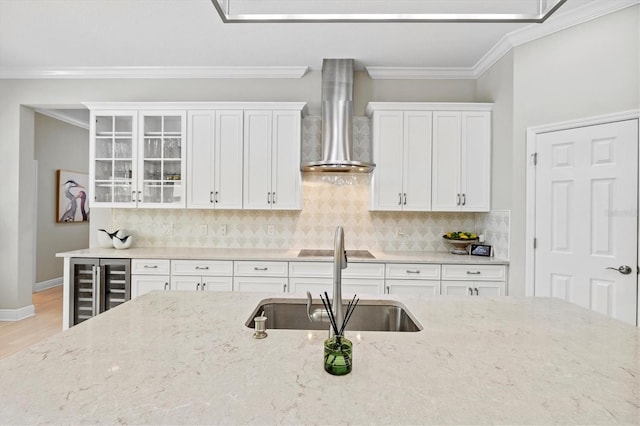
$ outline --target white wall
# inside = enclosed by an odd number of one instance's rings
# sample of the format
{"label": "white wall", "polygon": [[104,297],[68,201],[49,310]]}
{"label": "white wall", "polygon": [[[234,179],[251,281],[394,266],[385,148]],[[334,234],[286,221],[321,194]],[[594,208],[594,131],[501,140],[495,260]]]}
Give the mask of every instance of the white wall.
{"label": "white wall", "polygon": [[[0,241],[4,242],[0,260],[0,309],[16,309],[31,305],[31,291],[34,281],[34,198],[34,113],[28,106],[42,106],[55,107],[76,106],[85,101],[307,101],[311,115],[320,115],[321,72],[311,72],[301,79],[240,79],[224,80],[202,79],[137,79],[100,79],[38,80],[0,80],[0,182]],[[359,71],[356,75],[355,96],[357,103],[354,114],[363,115],[364,106],[369,100],[384,101],[414,100],[416,91],[424,95],[423,101],[474,100],[475,83],[463,80],[416,81],[412,83],[413,89],[395,93],[392,81],[369,81],[365,73]],[[92,228],[98,221],[96,215],[92,215]],[[398,86],[406,86],[405,81]]]}
{"label": "white wall", "polygon": [[89,139],[89,131],[37,113],[35,113],[35,156],[38,166],[37,199],[37,230],[36,253],[36,284],[63,277],[63,259],[54,257],[57,252],[86,248],[89,240],[89,226],[87,222],[65,223],[56,223],[56,198],[57,194],[56,175],[58,169],[88,173]]}
{"label": "white wall", "polygon": [[513,295],[524,295],[525,253],[525,223],[526,131],[528,127],[640,108],[640,6],[634,6],[515,48],[513,55],[514,72],[513,87],[513,127],[511,193],[511,257],[510,290]]}

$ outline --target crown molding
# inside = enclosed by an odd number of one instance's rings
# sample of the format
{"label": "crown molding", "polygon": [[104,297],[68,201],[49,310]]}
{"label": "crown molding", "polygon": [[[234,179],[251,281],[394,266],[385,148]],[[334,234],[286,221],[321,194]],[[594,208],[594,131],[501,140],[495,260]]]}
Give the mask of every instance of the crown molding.
{"label": "crown molding", "polygon": [[465,67],[455,68],[415,67],[364,67],[372,79],[475,79],[476,77],[472,68],[463,68]]}
{"label": "crown molding", "polygon": [[505,35],[472,67],[444,68],[369,67],[365,67],[372,79],[477,79],[506,54],[515,47],[546,36],[598,18],[632,6],[640,4],[640,0],[608,0],[589,3],[564,13],[558,12],[542,24],[532,24]]}
{"label": "crown molding", "polygon": [[129,79],[141,79],[182,78],[186,79],[201,78],[233,79],[242,78],[295,79],[302,78],[309,70],[307,66],[275,67],[169,67],[160,66],[126,67],[68,67],[34,68],[28,67],[18,68],[0,67],[0,79]]}
{"label": "crown molding", "polygon": [[576,8],[564,13],[559,12],[551,17],[543,24],[533,24],[507,34],[482,57],[472,68],[476,78],[478,78],[512,49],[515,47],[598,18],[632,6],[640,4],[640,0],[608,0],[599,2],[592,2]]}
{"label": "crown molding", "polygon": [[69,115],[65,114],[59,110],[39,108],[35,108],[34,111],[41,114],[58,120],[72,125],[78,127],[89,130],[89,121],[85,122]]}

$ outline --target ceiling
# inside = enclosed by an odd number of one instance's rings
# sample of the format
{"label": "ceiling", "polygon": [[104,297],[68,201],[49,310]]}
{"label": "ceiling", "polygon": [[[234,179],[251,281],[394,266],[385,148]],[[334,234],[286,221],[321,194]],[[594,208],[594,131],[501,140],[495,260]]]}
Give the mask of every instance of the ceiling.
{"label": "ceiling", "polygon": [[34,70],[47,70],[51,77],[58,70],[95,67],[101,70],[132,67],[144,71],[185,67],[208,69],[255,67],[302,67],[302,75],[309,69],[320,69],[323,58],[354,58],[358,69],[381,67],[395,69],[409,68],[435,70],[473,70],[504,38],[532,27],[537,31],[544,28],[554,29],[554,21],[595,4],[608,5],[635,0],[569,0],[544,24],[499,23],[222,23],[210,0],[0,0],[0,77],[13,78]]}

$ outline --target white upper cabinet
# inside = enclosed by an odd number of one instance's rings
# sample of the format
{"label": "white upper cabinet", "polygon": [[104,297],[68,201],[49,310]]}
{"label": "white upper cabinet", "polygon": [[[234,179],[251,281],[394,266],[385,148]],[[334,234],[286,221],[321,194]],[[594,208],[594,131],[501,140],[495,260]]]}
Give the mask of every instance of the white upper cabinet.
{"label": "white upper cabinet", "polygon": [[429,211],[431,207],[431,167],[432,113],[429,111],[417,111],[375,110],[373,114],[373,161],[377,164],[373,173],[370,210],[405,211]]}
{"label": "white upper cabinet", "polygon": [[91,207],[135,207],[137,200],[137,111],[116,110],[92,111],[90,119],[90,176],[89,201]]}
{"label": "white upper cabinet", "polygon": [[89,198],[92,207],[134,207],[157,208],[177,208],[185,206],[184,181],[186,166],[184,147],[186,131],[186,112],[162,109],[156,110],[123,110],[91,110],[90,177],[91,193]]}
{"label": "white upper cabinet", "polygon": [[187,203],[187,208],[210,209],[242,209],[243,115],[243,110],[214,111],[208,110],[188,111],[188,139],[187,150],[188,154],[187,169],[188,182]]}
{"label": "white upper cabinet", "polygon": [[186,111],[149,110],[139,112],[140,129],[138,164],[138,207],[169,208],[176,208],[185,207],[185,185],[186,165],[184,148],[186,140]]}
{"label": "white upper cabinet", "polygon": [[297,210],[301,209],[301,188],[300,155],[301,133],[301,110],[245,110],[244,115],[244,154],[243,205],[244,209],[262,209]]}
{"label": "white upper cabinet", "polygon": [[491,111],[435,111],[433,117],[432,206],[433,211],[473,211],[477,212],[490,210],[491,143]]}
{"label": "white upper cabinet", "polygon": [[306,104],[299,102],[98,102],[85,104],[91,111],[90,142],[90,178],[89,199],[91,207],[134,208],[262,209],[301,210],[302,186],[300,167],[301,121]]}

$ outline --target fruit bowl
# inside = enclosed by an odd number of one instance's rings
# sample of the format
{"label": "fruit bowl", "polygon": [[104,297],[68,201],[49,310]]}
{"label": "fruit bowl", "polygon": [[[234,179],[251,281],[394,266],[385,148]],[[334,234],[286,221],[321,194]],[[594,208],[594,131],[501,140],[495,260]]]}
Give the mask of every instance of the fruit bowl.
{"label": "fruit bowl", "polygon": [[466,232],[450,232],[442,236],[444,239],[453,245],[449,253],[456,254],[465,255],[469,254],[468,250],[468,246],[472,243],[478,241],[478,238],[475,234]]}

